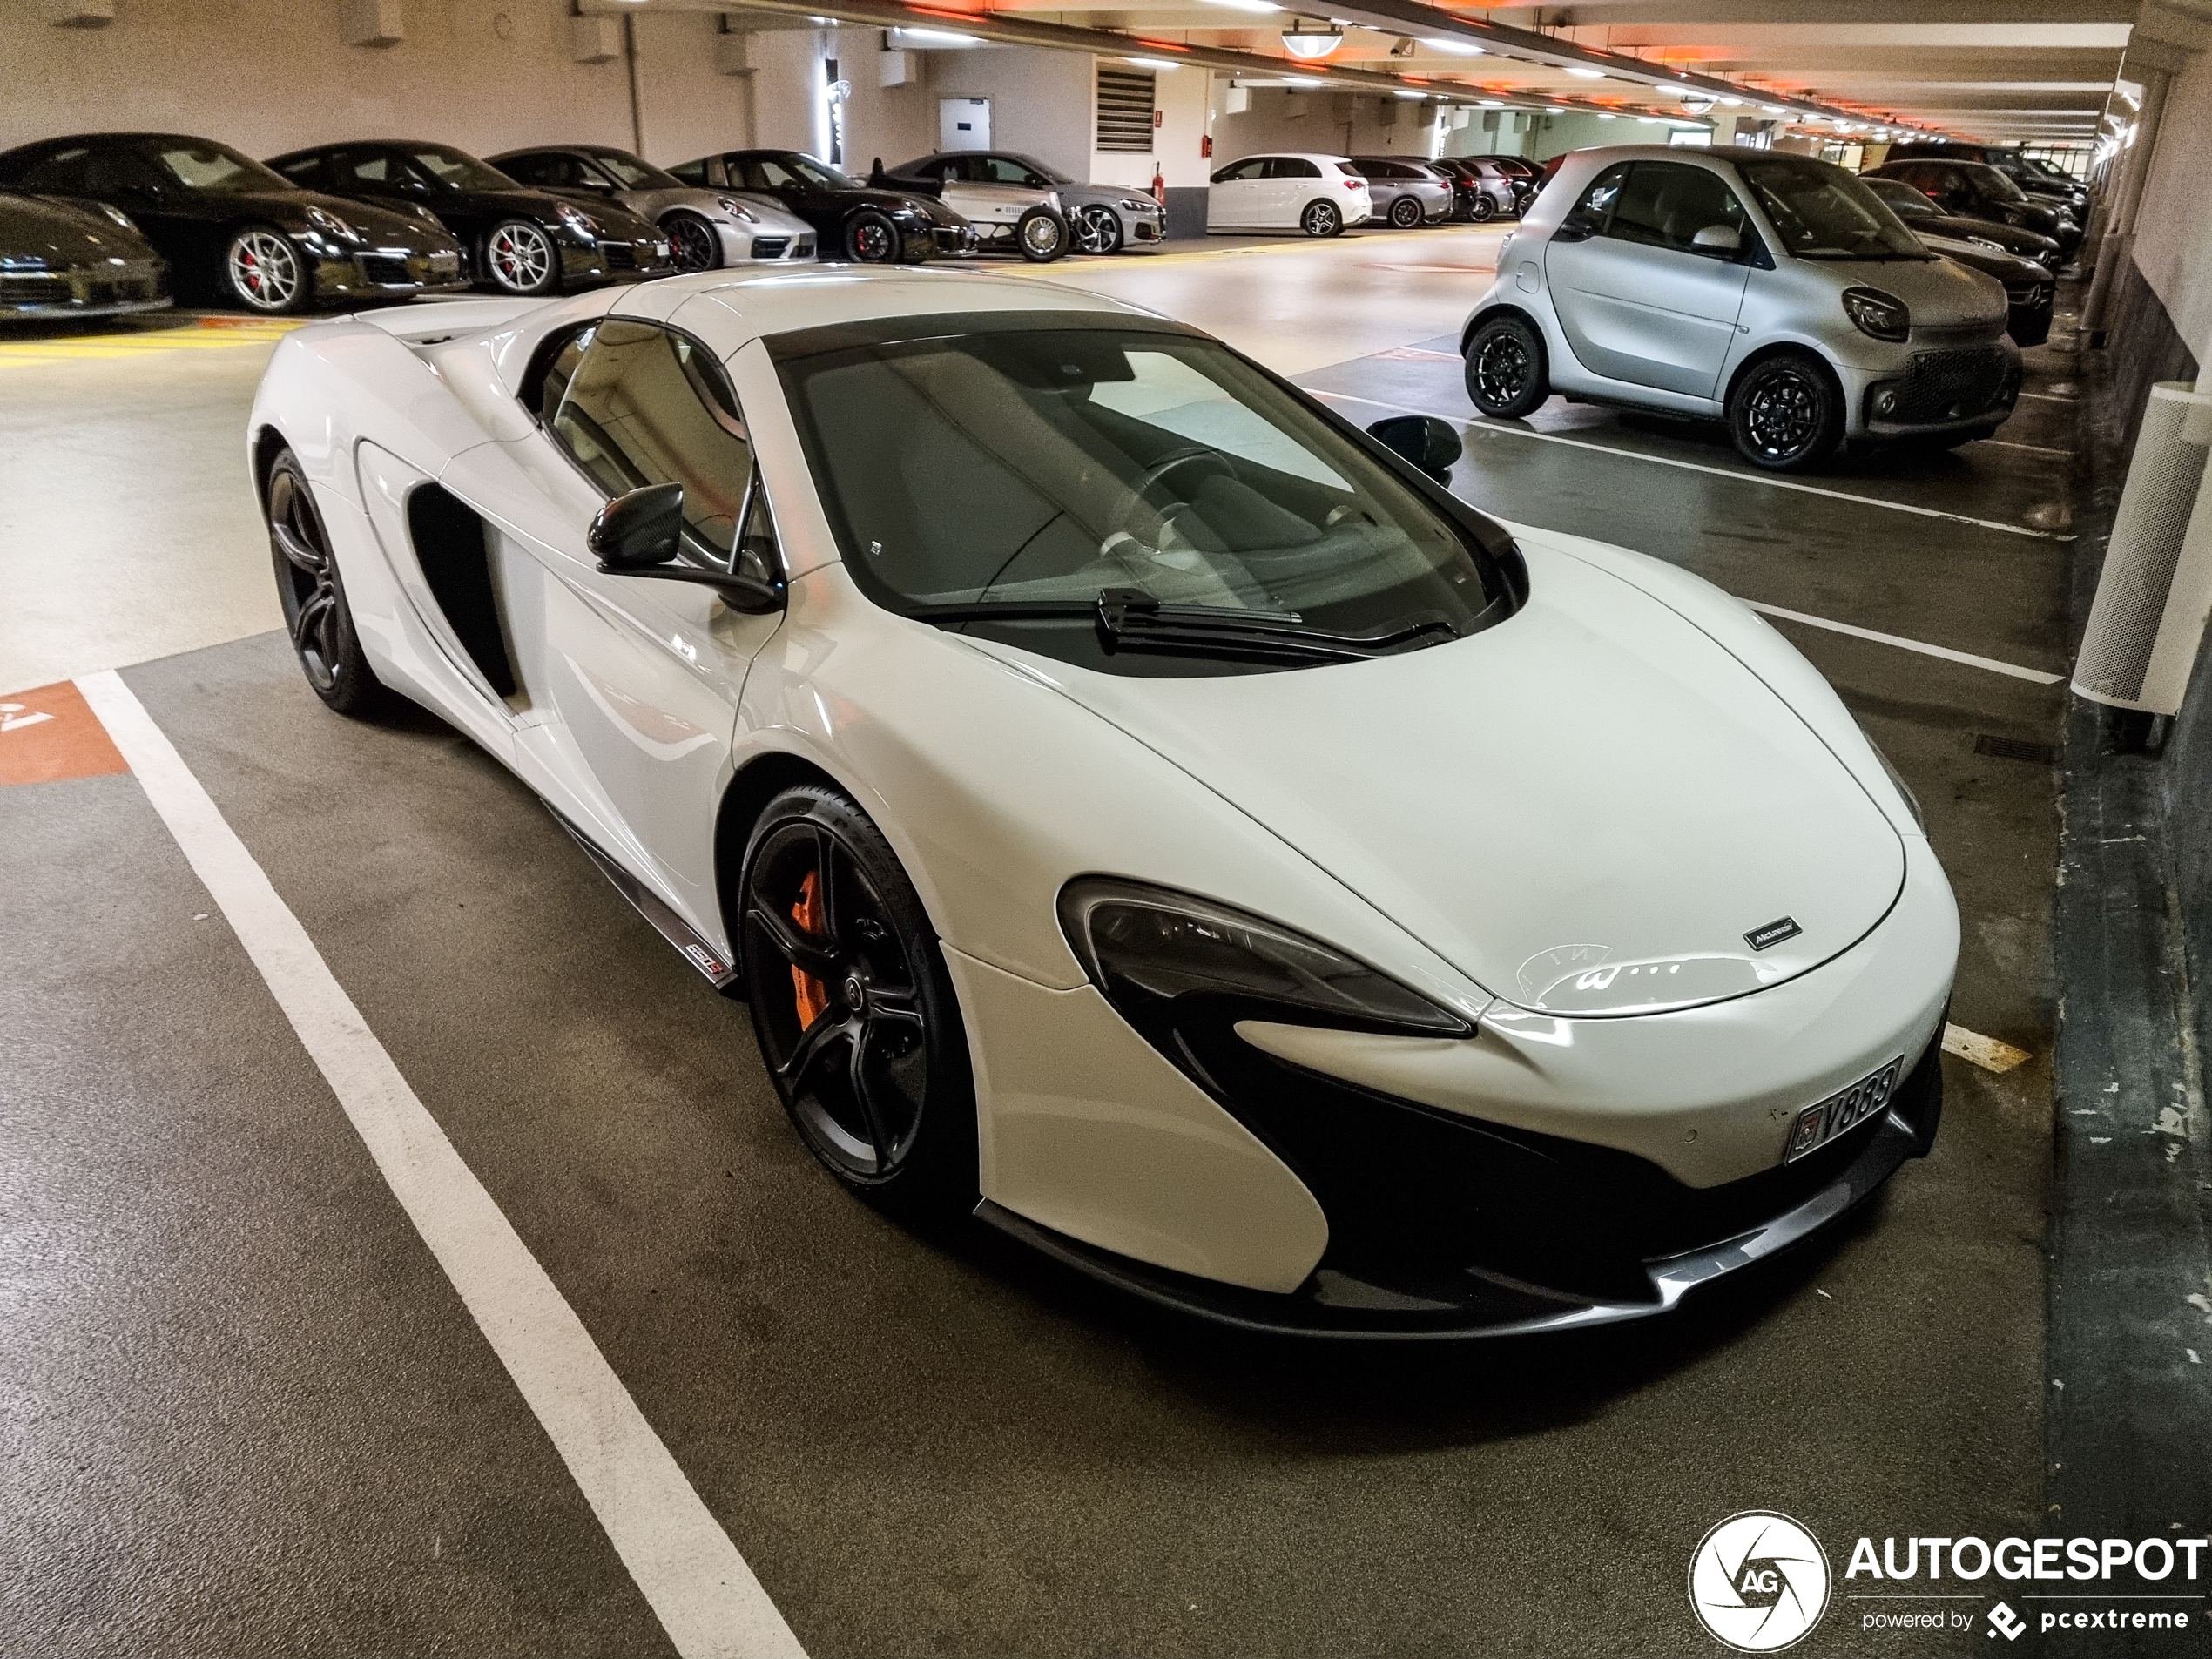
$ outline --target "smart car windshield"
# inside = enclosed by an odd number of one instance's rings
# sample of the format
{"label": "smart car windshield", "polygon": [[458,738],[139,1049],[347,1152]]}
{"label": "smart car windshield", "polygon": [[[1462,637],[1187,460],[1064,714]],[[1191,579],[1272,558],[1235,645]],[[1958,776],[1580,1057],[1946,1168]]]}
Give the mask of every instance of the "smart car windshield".
{"label": "smart car windshield", "polygon": [[440,146],[415,146],[407,152],[412,161],[440,183],[452,188],[473,191],[513,190],[517,186],[513,179],[462,152]]}
{"label": "smart car windshield", "polygon": [[272,190],[292,191],[300,185],[229,147],[206,140],[157,140],[146,145],[144,152],[162,171],[188,191],[217,194],[257,193]]}
{"label": "smart car windshield", "polygon": [[1788,253],[1810,260],[1929,260],[1934,258],[1871,189],[1838,166],[1807,158],[1741,161],[1737,166]]}
{"label": "smart car windshield", "polygon": [[1278,659],[1328,637],[1309,658],[1366,655],[1453,639],[1504,615],[1513,602],[1480,520],[1423,491],[1296,395],[1215,341],[1186,331],[1102,326],[952,332],[921,318],[932,336],[803,354],[807,336],[786,336],[778,352],[826,506],[856,582],[887,608],[1123,672],[1192,671],[1096,662],[1101,651],[1154,650],[1167,622],[1195,655],[1239,656],[1261,635]]}

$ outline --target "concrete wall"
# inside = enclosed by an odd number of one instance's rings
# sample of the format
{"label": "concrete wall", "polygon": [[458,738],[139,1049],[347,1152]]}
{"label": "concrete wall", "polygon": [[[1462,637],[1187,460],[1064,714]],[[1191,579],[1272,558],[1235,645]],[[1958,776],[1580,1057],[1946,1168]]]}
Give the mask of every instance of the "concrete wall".
{"label": "concrete wall", "polygon": [[1228,84],[1220,79],[1213,93],[1214,170],[1250,153],[1298,152],[1332,154],[1402,154],[1424,158],[1432,154],[1435,131],[1435,107],[1396,98],[1318,89],[1250,88],[1248,109],[1234,114],[1228,112]]}
{"label": "concrete wall", "polygon": [[[622,60],[585,65],[572,62],[567,7],[539,0],[403,0],[404,40],[386,48],[347,46],[334,0],[118,0],[117,21],[102,29],[54,27],[33,0],[0,0],[0,146],[71,132],[132,126],[181,131],[219,139],[255,155],[355,137],[435,138],[481,154],[530,143],[563,141],[633,143],[627,70]],[[657,12],[637,17],[648,158],[665,163],[744,141],[752,118],[747,78],[717,72],[712,13]]]}
{"label": "concrete wall", "polygon": [[2170,324],[2200,361],[2212,352],[2212,189],[2207,189],[2203,162],[2212,149],[2212,28],[2200,23],[2183,30],[2198,48],[2170,82],[2157,146],[2150,160],[2132,251],[2135,266],[2163,306]]}

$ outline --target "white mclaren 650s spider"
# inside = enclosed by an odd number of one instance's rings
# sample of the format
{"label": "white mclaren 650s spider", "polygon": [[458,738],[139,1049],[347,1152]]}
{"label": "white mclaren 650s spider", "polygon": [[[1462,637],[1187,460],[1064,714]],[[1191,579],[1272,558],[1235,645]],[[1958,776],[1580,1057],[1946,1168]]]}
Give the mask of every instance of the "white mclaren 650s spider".
{"label": "white mclaren 650s spider", "polygon": [[1443,1338],[1568,1328],[1651,1317],[1833,1222],[1933,1142],[1958,912],[1910,794],[1822,678],[1758,617],[1701,579],[1621,549],[1486,518],[1446,489],[1453,428],[1413,416],[1366,429],[1199,331],[1103,298],[1009,278],[828,266],[782,274],[704,273],[558,300],[431,303],[302,327],[276,349],[250,418],[249,451],[290,632],[312,689],[345,715],[404,696],[437,712],[521,776],[644,916],[716,988],[746,1002],[763,1060],[799,1136],[846,1186],[893,1206],[958,1207],[1085,1272],[1194,1314],[1251,1328],[1330,1336]]}

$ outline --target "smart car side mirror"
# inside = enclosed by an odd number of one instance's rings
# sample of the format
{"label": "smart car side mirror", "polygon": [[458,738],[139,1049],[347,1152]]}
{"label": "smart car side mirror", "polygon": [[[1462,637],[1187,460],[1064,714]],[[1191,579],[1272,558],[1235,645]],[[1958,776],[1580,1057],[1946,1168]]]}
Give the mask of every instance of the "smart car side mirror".
{"label": "smart car side mirror", "polygon": [[1716,224],[1704,226],[1696,232],[1691,240],[1694,248],[1732,254],[1740,251],[1742,245],[1742,235],[1736,227],[1723,224]]}
{"label": "smart car side mirror", "polygon": [[1463,442],[1458,431],[1447,422],[1435,416],[1407,415],[1389,417],[1369,425],[1367,432],[1387,448],[1440,482],[1447,481],[1449,469],[1463,453]]}
{"label": "smart car side mirror", "polygon": [[784,587],[744,574],[678,563],[683,531],[684,485],[670,482],[636,489],[610,501],[595,517],[586,536],[587,548],[597,556],[600,573],[687,582],[715,588],[732,609],[758,615],[779,610],[785,604]]}

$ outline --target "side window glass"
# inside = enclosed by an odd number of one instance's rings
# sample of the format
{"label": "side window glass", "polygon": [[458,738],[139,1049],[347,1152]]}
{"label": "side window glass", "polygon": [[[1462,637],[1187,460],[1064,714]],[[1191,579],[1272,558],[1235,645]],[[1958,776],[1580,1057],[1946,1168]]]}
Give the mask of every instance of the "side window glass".
{"label": "side window glass", "polygon": [[[753,483],[752,451],[745,426],[719,364],[688,338],[651,325],[610,319],[592,330],[577,362],[568,368],[550,428],[553,435],[610,497],[647,485],[672,482],[683,484],[686,550],[698,561],[729,569]],[[556,358],[547,391],[565,365]]]}
{"label": "side window glass", "polygon": [[85,146],[76,146],[52,152],[35,161],[15,182],[22,190],[64,194],[85,194],[91,190],[91,152]]}
{"label": "side window glass", "polygon": [[1620,162],[1602,171],[1591,184],[1562,223],[1561,229],[1573,238],[1581,238],[1604,232],[1629,172],[1630,164]]}
{"label": "side window glass", "polygon": [[1687,252],[1693,251],[1697,233],[1716,226],[1735,231],[1740,246],[1744,216],[1734,193],[1719,175],[1702,168],[1669,163],[1635,163],[1616,203],[1608,233],[1616,239]]}
{"label": "side window glass", "polygon": [[1278,158],[1271,164],[1269,173],[1270,178],[1310,179],[1322,177],[1320,168],[1312,162],[1295,158]]}
{"label": "side window glass", "polygon": [[707,182],[707,162],[703,158],[682,164],[668,170],[675,176],[691,185],[704,186]]}

